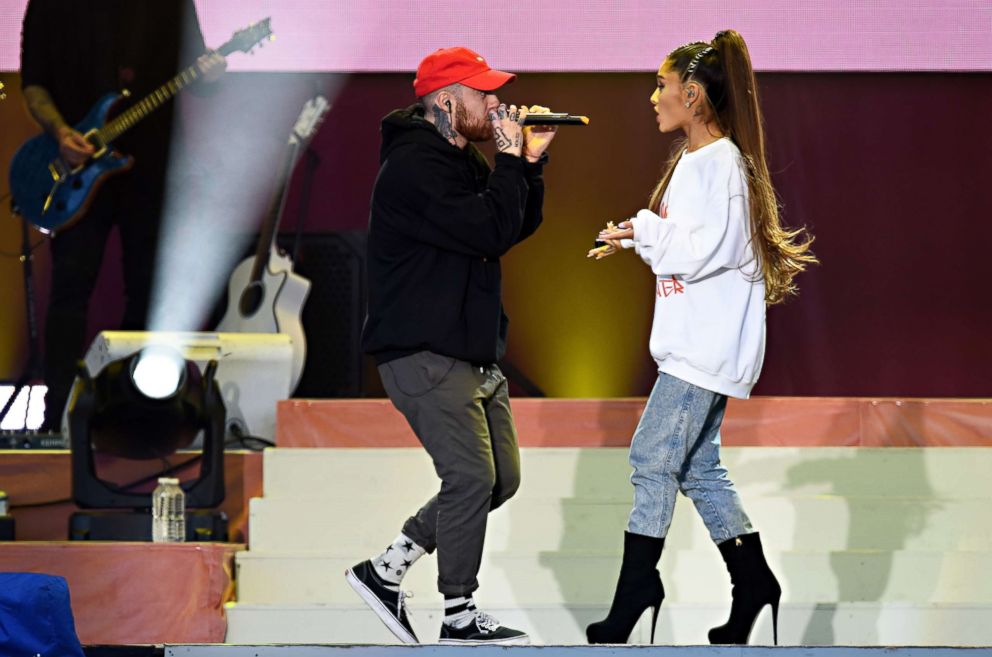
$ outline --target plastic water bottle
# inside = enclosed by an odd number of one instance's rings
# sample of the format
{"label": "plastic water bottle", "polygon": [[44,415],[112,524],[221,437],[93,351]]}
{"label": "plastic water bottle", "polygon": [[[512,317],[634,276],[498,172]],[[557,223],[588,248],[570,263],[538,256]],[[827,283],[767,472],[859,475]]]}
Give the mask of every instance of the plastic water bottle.
{"label": "plastic water bottle", "polygon": [[158,478],[158,485],[152,494],[152,542],[184,542],[186,534],[185,525],[185,494],[176,478]]}

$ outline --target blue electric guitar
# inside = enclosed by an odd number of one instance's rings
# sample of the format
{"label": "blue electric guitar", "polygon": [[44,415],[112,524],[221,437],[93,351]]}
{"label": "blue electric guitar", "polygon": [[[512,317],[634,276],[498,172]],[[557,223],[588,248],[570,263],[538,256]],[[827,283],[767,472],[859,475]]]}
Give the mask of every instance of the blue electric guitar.
{"label": "blue electric guitar", "polygon": [[[114,118],[108,118],[115,105],[128,94],[109,93],[101,98],[75,127],[95,149],[95,153],[81,166],[72,169],[60,156],[58,142],[46,132],[25,142],[14,155],[10,169],[10,189],[16,211],[43,232],[50,234],[70,227],[82,217],[101,183],[109,177],[132,168],[133,158],[111,149],[112,142],[199,77],[199,68],[194,64]],[[249,52],[260,42],[271,36],[270,19],[266,19],[237,32],[217,51],[226,56],[236,51]]]}

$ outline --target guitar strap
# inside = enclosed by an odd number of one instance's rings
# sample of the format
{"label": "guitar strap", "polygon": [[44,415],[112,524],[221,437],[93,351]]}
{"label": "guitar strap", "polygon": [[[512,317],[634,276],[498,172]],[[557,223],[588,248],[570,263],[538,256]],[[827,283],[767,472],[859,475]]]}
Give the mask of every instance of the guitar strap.
{"label": "guitar strap", "polygon": [[[196,48],[197,44],[185,44],[183,34],[188,18],[187,14],[192,10],[192,2],[176,0],[157,0],[153,3],[137,2],[133,0],[116,0],[108,4],[112,7],[111,14],[107,18],[113,26],[112,33],[115,37],[111,46],[119,90],[129,89],[136,99],[150,93],[161,82],[171,76],[184,65],[184,46]],[[197,32],[196,36],[202,45],[202,36]],[[162,57],[175,58],[163,62]]]}
{"label": "guitar strap", "polygon": [[[134,90],[135,76],[145,77],[148,73],[143,68],[141,53],[146,53],[149,47],[147,31],[144,27],[141,13],[143,3],[123,2],[118,1],[112,20],[116,23],[113,32],[116,37],[113,44],[113,53],[119,90],[137,91],[136,96],[143,96],[149,89]],[[147,60],[148,54],[143,56]]]}

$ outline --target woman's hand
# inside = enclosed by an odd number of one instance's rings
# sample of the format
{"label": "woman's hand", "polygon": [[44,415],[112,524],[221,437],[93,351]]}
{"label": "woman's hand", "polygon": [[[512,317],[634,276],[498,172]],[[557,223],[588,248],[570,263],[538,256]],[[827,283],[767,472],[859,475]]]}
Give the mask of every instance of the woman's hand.
{"label": "woman's hand", "polygon": [[593,258],[599,260],[618,252],[622,247],[619,240],[598,240],[606,243],[604,246],[597,247],[589,251],[586,258]]}
{"label": "woman's hand", "polygon": [[607,227],[598,234],[597,241],[605,244],[592,249],[587,254],[587,258],[594,258],[598,260],[606,257],[612,255],[622,249],[621,239],[633,239],[633,228],[631,222],[625,221],[616,226],[612,222],[608,222]]}
{"label": "woman's hand", "polygon": [[634,232],[632,223],[629,220],[621,222],[618,226],[612,226],[612,224],[608,224],[607,228],[601,231],[598,238],[600,240],[605,240],[608,238],[612,241],[618,241],[622,239],[634,239]]}

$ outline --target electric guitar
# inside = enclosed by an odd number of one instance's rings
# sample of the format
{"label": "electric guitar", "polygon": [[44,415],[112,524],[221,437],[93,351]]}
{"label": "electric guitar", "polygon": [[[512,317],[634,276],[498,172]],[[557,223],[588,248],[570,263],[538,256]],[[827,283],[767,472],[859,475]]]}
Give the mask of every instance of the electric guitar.
{"label": "electric guitar", "polygon": [[[133,167],[133,158],[111,149],[112,142],[201,76],[195,63],[111,120],[107,120],[115,105],[130,94],[109,93],[103,96],[90,110],[84,119],[74,126],[95,149],[95,153],[82,165],[72,169],[60,156],[58,142],[46,132],[25,142],[14,155],[9,174],[10,189],[17,212],[43,232],[50,234],[68,228],[82,218],[98,188],[109,177]],[[270,19],[267,18],[235,33],[230,40],[218,48],[218,52],[226,56],[236,51],[249,52],[262,41],[271,36]]]}
{"label": "electric guitar", "polygon": [[216,330],[222,332],[282,333],[290,335],[293,352],[291,379],[291,390],[295,390],[301,378],[306,359],[306,342],[300,315],[310,289],[310,281],[292,271],[292,259],[276,247],[275,239],[293,169],[299,157],[313,136],[330,106],[323,96],[318,95],[306,103],[289,136],[286,155],[277,182],[277,190],[272,200],[257,243],[255,255],[244,260],[234,269],[229,282],[228,309]]}

